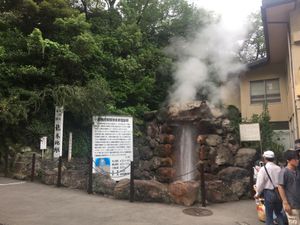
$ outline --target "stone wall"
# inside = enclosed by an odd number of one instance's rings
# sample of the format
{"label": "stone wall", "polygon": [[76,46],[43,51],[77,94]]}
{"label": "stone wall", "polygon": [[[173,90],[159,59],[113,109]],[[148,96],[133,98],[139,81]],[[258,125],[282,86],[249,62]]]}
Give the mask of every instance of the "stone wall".
{"label": "stone wall", "polygon": [[[222,202],[233,201],[249,197],[251,188],[250,185],[250,172],[257,155],[256,150],[247,148],[240,148],[239,144],[234,138],[233,131],[230,125],[230,121],[221,115],[215,117],[206,106],[200,105],[200,107],[193,108],[182,113],[178,112],[171,115],[165,111],[157,112],[153,112],[145,114],[146,127],[144,137],[134,139],[134,159],[135,169],[134,173],[135,201],[160,202],[182,204],[188,206],[201,201],[200,178],[198,170],[195,180],[187,181],[180,180],[180,176],[176,178],[176,156],[175,158],[177,136],[173,128],[174,123],[190,122],[197,128],[198,135],[205,140],[203,146],[205,150],[204,160],[200,161],[204,163],[206,194],[208,202]],[[62,174],[62,186],[79,189],[86,190],[88,181],[88,166],[87,159],[74,159],[70,162],[63,161]],[[113,197],[119,199],[129,199],[129,179],[124,179],[118,182],[114,181],[110,177],[99,174],[93,174],[93,189],[94,193]],[[57,160],[42,160],[38,153],[36,159],[36,179],[48,185],[55,185],[57,181]],[[31,172],[31,162],[32,152],[27,152],[19,155],[14,160],[13,170],[11,176],[18,179],[29,179]],[[196,155],[200,155],[198,147],[196,150]]]}
{"label": "stone wall", "polygon": [[[43,159],[39,153],[29,152],[23,153],[18,153],[16,157],[9,160],[14,163],[13,164],[9,175],[13,178],[24,180],[31,180],[32,160],[32,155],[35,154],[36,155],[35,168],[35,178],[33,179],[40,181],[45,184],[50,185],[54,185],[57,183],[58,163],[58,159]],[[88,165],[86,159],[74,159],[70,162],[63,160],[62,171],[62,181],[61,179],[62,186],[79,189],[86,189],[87,185],[87,177]]]}

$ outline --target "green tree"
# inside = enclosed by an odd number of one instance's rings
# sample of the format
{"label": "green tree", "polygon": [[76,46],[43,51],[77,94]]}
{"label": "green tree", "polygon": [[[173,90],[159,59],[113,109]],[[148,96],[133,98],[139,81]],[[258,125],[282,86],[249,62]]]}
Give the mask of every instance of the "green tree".
{"label": "green tree", "polygon": [[190,4],[185,0],[164,0],[166,1],[158,0],[124,0],[119,3],[119,7],[122,15],[124,15],[124,21],[127,23],[134,23],[138,25],[146,37],[160,46],[164,46],[170,43],[170,39],[175,36],[183,36],[192,35],[197,29],[202,27],[205,25],[214,21],[213,15],[202,9],[199,9]]}
{"label": "green tree", "polygon": [[274,137],[276,136],[276,135],[273,130],[270,122],[271,118],[268,110],[268,106],[267,104],[263,104],[263,109],[261,114],[253,114],[251,118],[249,119],[242,119],[239,110],[234,106],[228,106],[227,111],[227,116],[228,118],[231,122],[231,126],[233,130],[236,139],[240,139],[239,129],[239,125],[242,123],[258,123],[260,128],[261,144],[257,142],[244,142],[243,145],[249,147],[254,148],[260,151],[261,147],[263,151],[270,149],[275,152],[276,156],[277,159],[281,161],[283,159],[282,155],[284,148],[282,144],[278,143],[277,142]]}
{"label": "green tree", "polygon": [[[14,30],[8,30],[0,33],[1,46],[0,81],[1,92],[0,107],[0,124],[1,128],[0,132],[1,140],[4,140],[3,147],[7,151],[12,143],[37,144],[39,136],[47,134],[50,135],[50,141],[53,133],[52,123],[55,105],[64,105],[69,116],[67,119],[71,120],[69,129],[74,126],[75,120],[82,129],[89,129],[92,115],[98,114],[102,114],[110,100],[111,96],[109,88],[105,79],[101,77],[101,73],[97,73],[97,68],[96,63],[92,64],[100,54],[94,39],[89,33],[82,33],[72,40],[72,46],[60,43],[43,38],[42,32],[38,29],[34,29],[30,35],[26,36],[16,29]],[[88,65],[86,61],[92,61]]]}
{"label": "green tree", "polygon": [[256,114],[254,114],[250,120],[253,123],[259,123],[260,127],[261,139],[262,145],[264,150],[269,149],[271,148],[273,140],[274,132],[271,127],[270,122],[270,115],[269,113],[267,104],[264,104],[262,113],[260,115]]}
{"label": "green tree", "polygon": [[266,50],[264,32],[261,17],[261,13],[259,12],[255,12],[257,13],[252,13],[249,17],[250,24],[250,28],[248,32],[247,36],[244,42],[243,43],[239,53],[240,59],[245,62],[253,62],[266,57]]}
{"label": "green tree", "polygon": [[37,146],[40,135],[48,135],[51,144],[53,132],[54,105],[65,105],[65,132],[74,131],[74,135],[78,135],[78,146],[74,146],[80,155],[80,148],[87,149],[90,144],[89,135],[92,115],[101,115],[106,111],[117,114],[128,114],[134,116],[138,124],[142,124],[142,116],[145,111],[151,109],[157,109],[166,98],[168,87],[172,84],[171,73],[171,59],[164,55],[163,50],[169,42],[170,38],[177,36],[187,36],[193,33],[194,27],[200,27],[212,21],[212,16],[204,10],[197,9],[183,0],[141,0],[122,0],[118,2],[114,0],[13,0],[9,1],[0,1],[0,137],[3,141],[2,148],[7,150],[13,143],[17,144]]}

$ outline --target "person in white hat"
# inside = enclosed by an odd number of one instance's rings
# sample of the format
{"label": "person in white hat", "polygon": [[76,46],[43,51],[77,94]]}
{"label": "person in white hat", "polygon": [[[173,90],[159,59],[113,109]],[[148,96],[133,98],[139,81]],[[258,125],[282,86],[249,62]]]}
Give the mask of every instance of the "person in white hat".
{"label": "person in white hat", "polygon": [[277,217],[277,223],[280,225],[284,225],[284,218],[282,212],[282,204],[279,195],[276,190],[278,186],[278,179],[281,168],[274,163],[275,155],[273,151],[268,150],[263,153],[263,156],[265,165],[260,169],[257,176],[256,187],[256,192],[255,197],[257,200],[262,193],[264,196],[265,207],[266,219],[266,225],[274,225],[273,216],[273,211]]}

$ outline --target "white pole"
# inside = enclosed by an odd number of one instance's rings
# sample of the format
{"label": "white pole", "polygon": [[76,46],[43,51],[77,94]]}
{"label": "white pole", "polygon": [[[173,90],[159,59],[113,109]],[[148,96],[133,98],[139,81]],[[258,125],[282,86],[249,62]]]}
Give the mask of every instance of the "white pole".
{"label": "white pole", "polygon": [[72,157],[72,132],[70,132],[69,135],[69,139],[68,154],[68,162],[70,162]]}

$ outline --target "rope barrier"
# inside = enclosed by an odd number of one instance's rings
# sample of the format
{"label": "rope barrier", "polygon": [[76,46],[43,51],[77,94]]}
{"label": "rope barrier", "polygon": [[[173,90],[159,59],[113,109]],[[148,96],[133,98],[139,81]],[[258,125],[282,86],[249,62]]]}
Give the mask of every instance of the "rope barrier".
{"label": "rope barrier", "polygon": [[[104,170],[100,167],[96,167],[94,166],[96,163],[94,159],[93,161],[93,168],[96,172],[101,174],[102,175],[108,175],[113,176],[115,177],[113,178],[118,178],[127,176],[128,175],[118,176],[114,176],[119,174],[122,172],[125,172],[130,166],[132,164],[129,164],[124,168],[115,172],[109,172]],[[202,163],[204,162],[200,161],[193,165],[193,167],[194,169],[190,171],[183,174],[178,175],[174,177],[173,178],[173,179],[177,179],[181,177],[183,177],[192,173],[198,170],[197,166]],[[44,173],[47,171],[44,169],[40,168],[38,169],[40,173]],[[57,159],[53,162],[58,162],[58,159]]]}
{"label": "rope barrier", "polygon": [[177,176],[172,179],[175,179],[185,176],[194,172],[199,169],[196,167],[203,162],[201,161],[200,161],[193,166],[194,168],[194,169],[188,172]]}
{"label": "rope barrier", "polygon": [[47,171],[41,168],[38,168],[37,171],[40,172],[45,173]]}
{"label": "rope barrier", "polygon": [[51,159],[42,159],[42,161],[47,161],[54,162],[52,163],[58,162],[59,158],[55,158]]}
{"label": "rope barrier", "polygon": [[[100,167],[94,167],[93,165],[93,169],[97,171],[95,172],[97,172],[103,175],[111,175],[115,177],[116,178],[124,177],[127,175],[121,176],[115,176],[113,175],[118,174],[122,172],[125,172],[126,169],[130,167],[131,164],[128,164],[126,167],[118,171],[114,172],[110,173],[112,172],[108,172],[104,170]],[[97,163],[93,160],[94,165]],[[100,168],[100,172],[99,170]]]}
{"label": "rope barrier", "polygon": [[[46,168],[43,168],[41,167],[36,169],[38,173],[42,173],[45,174],[47,170]],[[54,171],[53,167],[52,169],[48,169],[49,172],[50,171]]]}
{"label": "rope barrier", "polygon": [[[37,169],[38,172],[42,173],[46,173],[47,169],[44,165],[44,169],[42,168],[44,164],[47,164],[47,162],[53,163],[54,164],[59,162],[59,158],[55,158],[55,159],[50,160],[52,161],[48,160],[42,160],[41,162],[41,166],[38,168]],[[53,169],[57,167],[54,166],[54,168],[49,168],[48,170],[53,171]]]}
{"label": "rope barrier", "polygon": [[[93,169],[97,172],[103,175],[110,175],[115,176],[113,175],[118,174],[122,172],[124,171],[122,170],[116,172],[113,172],[111,173],[104,170],[102,168],[96,167],[93,166]],[[124,169],[126,169],[130,166],[128,166]],[[125,175],[123,176],[119,176],[122,177],[127,176]]]}
{"label": "rope barrier", "polygon": [[[94,171],[95,169],[97,173],[103,175],[113,175],[114,177],[115,178],[119,178],[127,176],[128,175],[120,176],[114,176],[114,174],[118,174],[116,173],[109,173],[105,171],[104,172],[101,168],[97,168],[93,167]],[[103,171],[101,171],[97,170],[99,169]]]}

